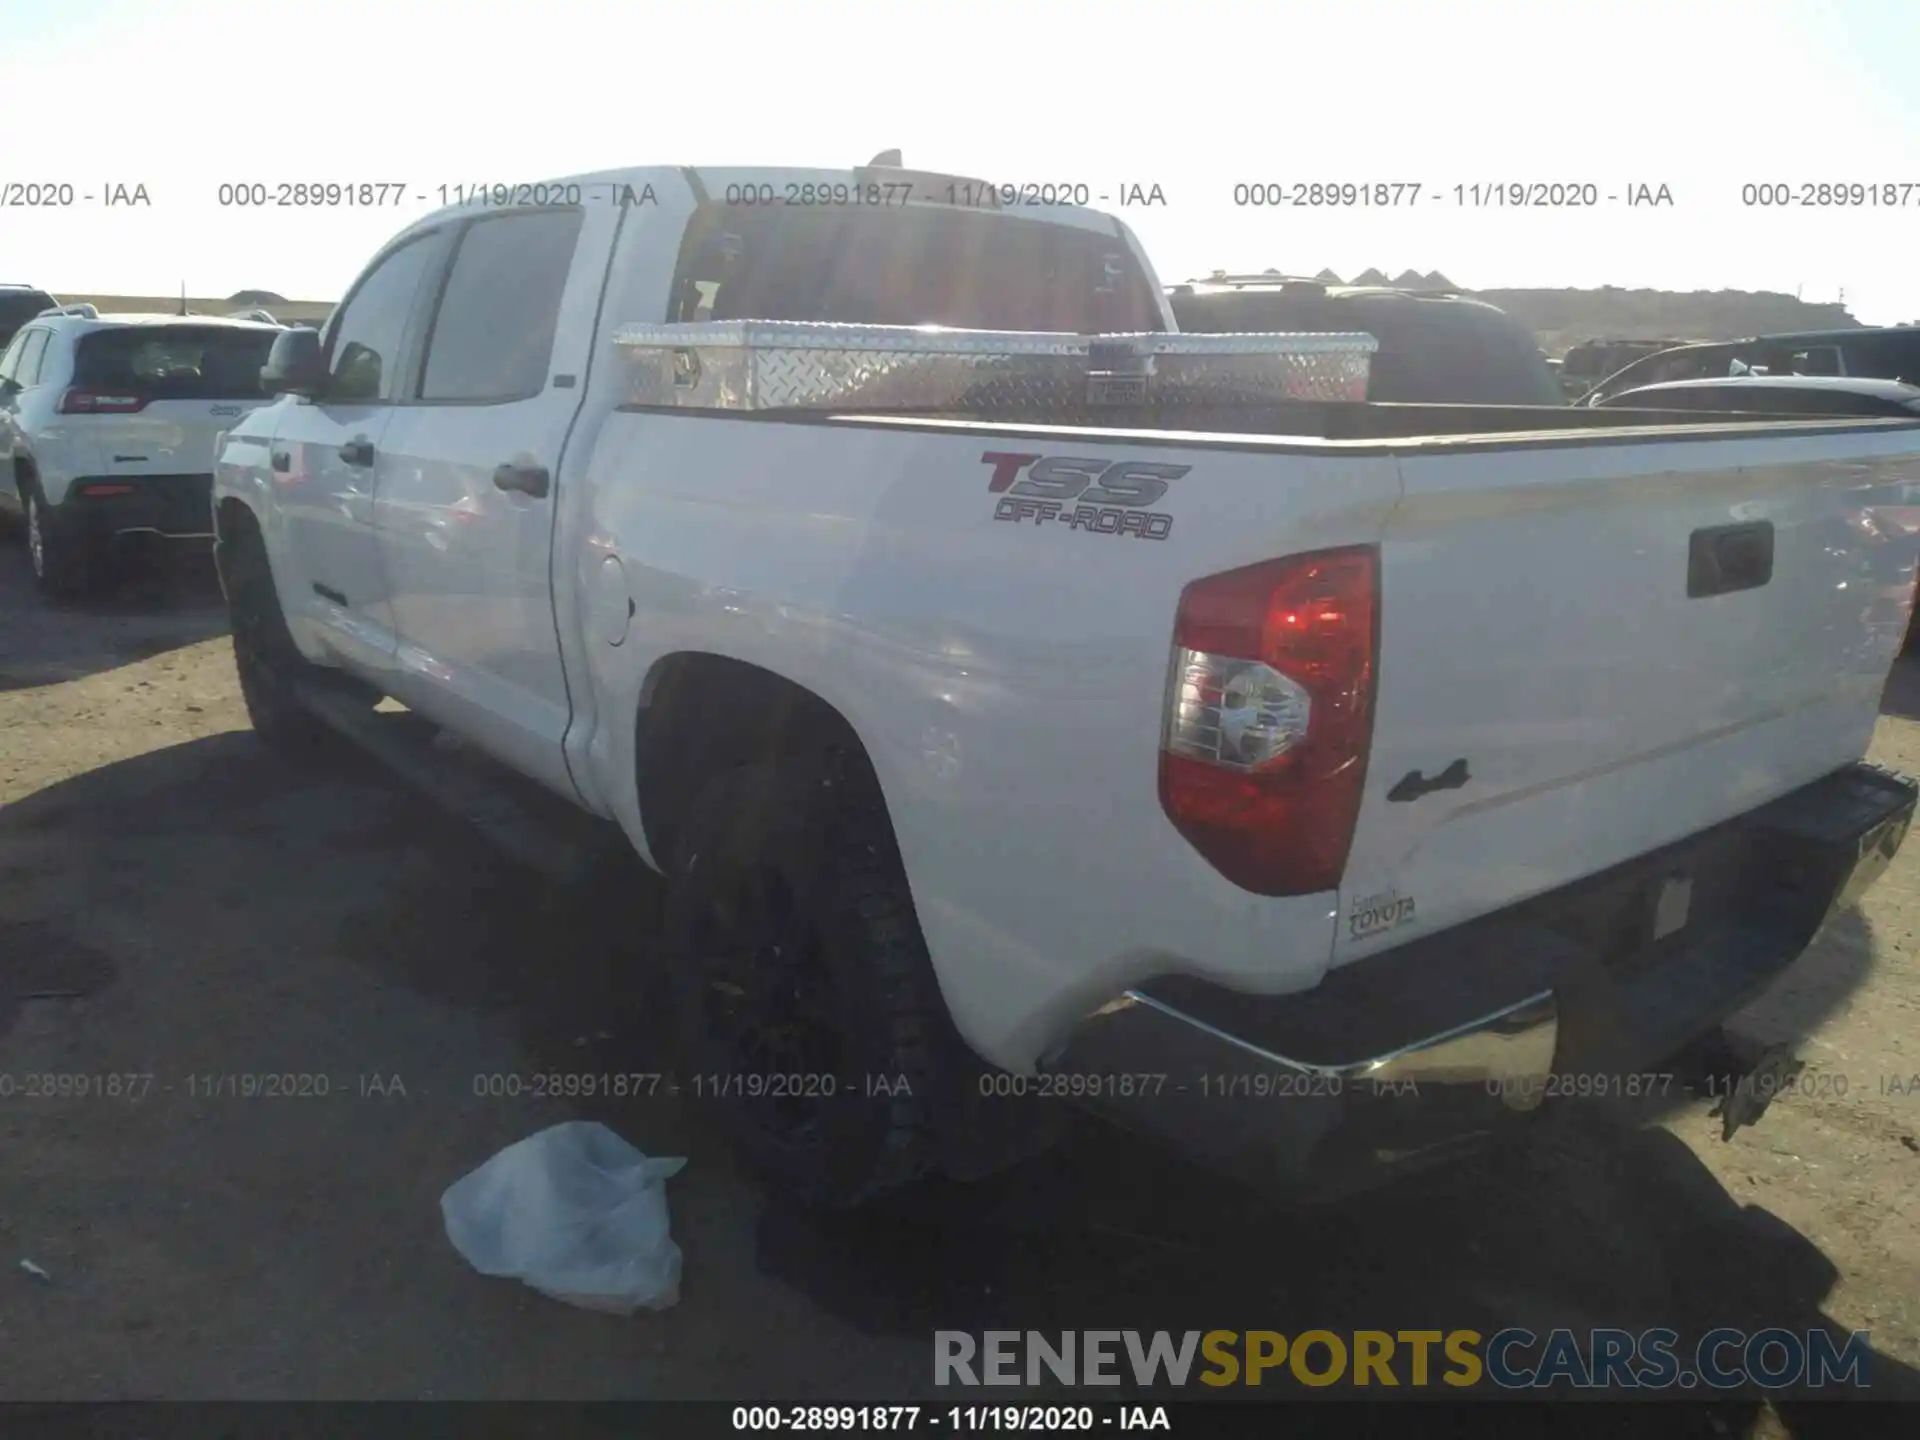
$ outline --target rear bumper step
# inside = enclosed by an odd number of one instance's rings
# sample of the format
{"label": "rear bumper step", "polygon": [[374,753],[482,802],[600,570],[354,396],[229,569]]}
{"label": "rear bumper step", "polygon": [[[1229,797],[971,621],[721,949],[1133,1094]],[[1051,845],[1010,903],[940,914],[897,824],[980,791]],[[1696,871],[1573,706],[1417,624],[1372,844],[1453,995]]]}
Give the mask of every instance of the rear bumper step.
{"label": "rear bumper step", "polygon": [[[1562,1090],[1577,1094],[1667,1093],[1653,1077],[1668,1060],[1752,999],[1800,955],[1828,918],[1851,904],[1885,869],[1905,837],[1920,789],[1908,778],[1861,763],[1685,841],[1508,910],[1334,970],[1315,990],[1285,996],[1248,996],[1182,976],[1138,986],[1087,1018],[1046,1067],[1089,1107],[1211,1164],[1310,1199],[1339,1195],[1482,1146]],[[1655,914],[1677,884],[1691,896],[1685,924],[1660,939]]]}

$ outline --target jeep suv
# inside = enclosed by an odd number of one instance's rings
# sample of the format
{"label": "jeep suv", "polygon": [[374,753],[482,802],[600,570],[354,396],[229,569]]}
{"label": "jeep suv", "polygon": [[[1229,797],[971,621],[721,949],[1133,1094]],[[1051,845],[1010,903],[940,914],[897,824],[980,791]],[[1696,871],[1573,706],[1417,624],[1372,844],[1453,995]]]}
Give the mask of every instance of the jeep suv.
{"label": "jeep suv", "polygon": [[218,438],[247,410],[266,401],[259,372],[282,326],[214,317],[98,315],[90,305],[35,313],[0,356],[0,511],[23,517],[35,580],[50,594],[72,597],[92,587],[115,540],[137,533],[198,544],[211,543],[210,492]]}
{"label": "jeep suv", "polygon": [[1607,374],[1581,401],[1595,406],[1626,390],[1683,380],[1721,378],[1757,372],[1775,376],[1824,376],[1920,382],[1920,327],[1861,327],[1841,330],[1780,333],[1726,342],[1693,344],[1662,350]]}

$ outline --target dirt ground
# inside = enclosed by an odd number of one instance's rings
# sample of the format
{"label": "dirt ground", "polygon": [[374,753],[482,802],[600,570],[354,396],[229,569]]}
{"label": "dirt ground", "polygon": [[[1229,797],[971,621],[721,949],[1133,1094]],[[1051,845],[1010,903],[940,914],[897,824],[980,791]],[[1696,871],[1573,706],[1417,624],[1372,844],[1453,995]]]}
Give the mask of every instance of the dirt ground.
{"label": "dirt ground", "polygon": [[[659,1068],[645,973],[658,893],[643,879],[559,898],[376,773],[300,774],[263,753],[246,726],[211,572],[192,565],[137,572],[117,595],[55,610],[34,596],[17,541],[0,549],[0,1070],[14,1084],[0,1104],[0,1396],[18,1399],[626,1398],[663,1397],[905,1399],[930,1393],[933,1328],[1365,1328],[1593,1325],[1871,1330],[1877,1395],[1920,1399],[1920,941],[1919,844],[1738,1025],[1756,1038],[1795,1037],[1829,1094],[1790,1096],[1727,1144],[1699,1101],[1649,1121],[1586,1111],[1532,1149],[1321,1213],[1280,1212],[1090,1124],[1060,1153],[984,1188],[931,1190],[893,1213],[830,1226],[765,1206],[694,1117],[664,1098],[582,1107],[477,1096],[476,1076]],[[677,1308],[624,1321],[576,1311],[468,1270],[443,1237],[439,1193],[499,1147],[571,1113],[605,1119],[648,1153],[691,1157],[669,1192],[686,1278]],[[1920,663],[1904,662],[1891,683],[1874,758],[1920,770]],[[26,1098],[26,1076],[124,1075],[139,1098]],[[263,1073],[326,1078],[327,1098],[234,1098],[215,1077]],[[1783,1407],[1748,1411],[1760,1433],[1816,1433],[1823,1423]]]}

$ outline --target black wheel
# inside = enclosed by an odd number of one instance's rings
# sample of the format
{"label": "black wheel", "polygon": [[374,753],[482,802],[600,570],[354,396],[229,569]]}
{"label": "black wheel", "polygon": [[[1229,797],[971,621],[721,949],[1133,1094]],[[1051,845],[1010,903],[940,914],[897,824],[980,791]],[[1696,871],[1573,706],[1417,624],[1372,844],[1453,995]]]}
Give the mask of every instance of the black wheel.
{"label": "black wheel", "polygon": [[24,525],[30,565],[37,585],[49,597],[61,599],[79,598],[93,589],[96,558],[84,538],[72,534],[56,522],[36,482],[30,480],[23,488]]}
{"label": "black wheel", "polygon": [[755,764],[721,777],[702,790],[683,825],[670,871],[664,928],[683,1060],[682,1093],[723,1119],[742,1161],[772,1188],[813,1209],[849,1209],[915,1180],[930,1166],[935,1039],[945,1015],[882,804],[868,782],[838,778],[826,763],[810,772]]}
{"label": "black wheel", "polygon": [[260,536],[250,528],[242,528],[223,542],[222,579],[227,599],[236,667],[244,702],[254,729],[263,742],[286,757],[305,762],[335,759],[344,744],[333,730],[297,700],[297,685],[325,672],[301,656],[288,630]]}

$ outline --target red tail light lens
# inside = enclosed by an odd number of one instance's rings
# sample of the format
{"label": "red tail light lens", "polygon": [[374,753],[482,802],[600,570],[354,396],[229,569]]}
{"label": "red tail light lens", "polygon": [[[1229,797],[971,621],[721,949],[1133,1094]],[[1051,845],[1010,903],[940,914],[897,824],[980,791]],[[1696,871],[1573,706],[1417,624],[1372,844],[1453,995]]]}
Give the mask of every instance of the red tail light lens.
{"label": "red tail light lens", "polygon": [[1181,594],[1158,779],[1162,807],[1182,835],[1230,881],[1254,893],[1271,896],[1311,894],[1339,887],[1360,809],[1372,723],[1378,619],[1378,555],[1374,546],[1321,551],[1258,564],[1193,582]]}
{"label": "red tail light lens", "polygon": [[61,414],[122,414],[139,412],[148,404],[148,398],[136,395],[99,392],[75,388],[64,393],[59,409]]}

